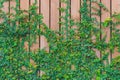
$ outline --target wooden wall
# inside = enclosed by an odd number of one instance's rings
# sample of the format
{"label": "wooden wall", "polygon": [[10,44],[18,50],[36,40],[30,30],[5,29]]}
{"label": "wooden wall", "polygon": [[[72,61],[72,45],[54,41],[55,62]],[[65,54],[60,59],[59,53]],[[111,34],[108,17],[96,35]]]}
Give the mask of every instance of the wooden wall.
{"label": "wooden wall", "polygon": [[[65,7],[66,5],[62,3],[60,3],[60,0],[37,0],[38,2],[37,4],[39,8],[38,11],[38,13],[42,14],[40,13],[42,13],[44,17],[43,21],[45,22],[50,29],[55,30],[59,30],[60,26],[58,23],[60,19],[59,18],[60,15],[63,15],[59,12],[58,8],[61,7]],[[110,13],[109,13],[102,11],[103,14],[100,16],[95,18],[97,18],[100,22],[101,20],[101,22],[105,20],[105,18],[109,17],[115,12],[120,12],[120,1],[118,0],[99,0],[97,1],[101,2],[109,9]],[[70,5],[71,5],[70,11],[71,15],[71,18],[75,20],[79,20],[80,18],[79,9],[81,4],[81,0],[69,0],[71,1]],[[37,43],[32,46],[31,49],[32,50],[36,50],[38,48],[43,48],[48,46],[46,45],[48,45],[46,40],[44,36],[40,36],[39,38],[38,36]],[[34,3],[34,0],[21,0],[19,1],[20,3],[20,9],[25,10],[23,9],[27,10],[32,3]],[[15,6],[15,2],[13,1],[9,2],[7,2],[4,4],[4,8],[3,9],[7,12],[11,12],[9,13],[13,12],[9,7]],[[111,33],[110,28],[105,28],[107,29],[104,29],[105,34],[101,34],[101,39],[103,36],[103,35],[107,34],[107,38],[106,42],[110,40],[111,36]],[[115,52],[115,54],[111,54],[109,57],[110,59],[115,57],[120,53]],[[100,52],[98,51],[97,50],[97,55],[100,56]],[[91,6],[95,6],[98,7],[95,4],[91,4]],[[101,30],[102,28],[101,24],[100,26],[98,26]],[[49,48],[46,49],[49,50]],[[118,28],[120,27],[119,25]]]}

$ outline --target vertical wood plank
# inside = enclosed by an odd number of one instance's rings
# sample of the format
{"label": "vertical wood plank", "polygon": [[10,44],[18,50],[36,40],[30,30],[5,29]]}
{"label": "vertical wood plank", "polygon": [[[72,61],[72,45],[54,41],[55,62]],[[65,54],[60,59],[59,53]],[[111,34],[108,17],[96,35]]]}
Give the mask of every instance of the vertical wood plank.
{"label": "vertical wood plank", "polygon": [[[105,34],[102,36],[107,35],[107,37],[106,42],[110,41],[110,28],[109,27],[107,28],[103,28],[105,33]],[[110,13],[102,10],[102,17],[101,15],[102,19],[102,22],[106,20],[106,18],[109,18],[110,17]],[[102,3],[106,6],[109,11],[110,11],[110,0],[102,0]]]}
{"label": "vertical wood plank", "polygon": [[[118,0],[112,0],[112,11],[113,15],[115,12],[120,13],[120,1]],[[117,58],[115,57],[120,56],[120,53],[118,51],[117,53],[117,48],[115,48],[115,51],[112,55],[113,58]],[[120,29],[120,25],[115,28]]]}
{"label": "vertical wood plank", "polygon": [[3,8],[1,9],[7,13],[9,12],[9,2],[8,1],[3,3]]}
{"label": "vertical wood plank", "polygon": [[[61,8],[66,8],[66,4],[62,2],[61,3]],[[63,12],[61,12],[61,16],[65,16],[65,13]],[[61,21],[63,20],[62,18]]]}
{"label": "vertical wood plank", "polygon": [[[36,52],[39,48],[40,50],[40,36],[37,36],[36,41],[36,43],[33,43],[32,47],[31,45],[31,51],[32,51]],[[40,6],[41,8],[40,4],[40,0],[37,0],[37,5],[36,3],[37,9],[37,13],[40,14]],[[32,65],[36,65],[36,64],[40,65],[40,62],[36,63],[38,62],[35,62],[31,57],[30,62]],[[41,73],[40,72],[40,67],[39,69],[36,73],[38,74],[36,75],[40,77]],[[31,4],[29,5],[33,5],[35,2],[35,0],[31,0]],[[35,26],[39,29],[41,27],[39,26]]]}
{"label": "vertical wood plank", "polygon": [[75,20],[75,21],[79,21],[80,19],[80,12],[79,14],[80,6],[80,0],[71,0],[71,18]]}
{"label": "vertical wood plank", "polygon": [[[59,31],[61,31],[63,27],[63,24],[60,22],[64,22],[64,21],[62,17],[63,16],[65,16],[65,13],[61,11],[59,13],[60,18],[59,20],[60,24],[59,27]],[[61,0],[59,0],[59,10],[61,8],[65,9],[66,5],[65,3],[61,2]]]}
{"label": "vertical wood plank", "polygon": [[[61,1],[61,0],[60,1],[60,8],[64,8],[65,9],[66,8],[66,4],[62,2]],[[60,12],[60,16],[65,16],[65,13],[64,12]],[[64,22],[63,18],[60,18],[60,21],[63,22]],[[60,26],[60,31],[62,27],[62,23]]]}
{"label": "vertical wood plank", "polygon": [[[23,10],[28,10],[29,8],[29,0],[20,0],[20,9]],[[28,42],[25,42],[24,46],[25,44],[25,48],[28,52],[29,50],[29,45],[28,47],[29,43]],[[25,14],[26,14],[26,13],[25,12]]]}
{"label": "vertical wood plank", "polygon": [[[102,35],[102,39],[106,34],[106,42],[109,42],[110,40],[110,27],[104,28],[105,27],[100,28],[103,30]],[[110,13],[105,11],[102,9],[102,13],[101,18],[102,16],[102,22],[106,20],[106,19],[110,17]],[[105,5],[108,10],[110,11],[110,0],[102,0],[101,2]],[[110,64],[111,59],[110,58],[110,54],[108,57],[109,61]],[[109,48],[108,50],[105,51],[107,52],[111,53],[110,52]]]}
{"label": "vertical wood plank", "polygon": [[[36,43],[34,43],[31,47],[31,51],[35,51],[39,49],[39,36],[37,36]],[[37,0],[37,2],[36,6],[38,7],[37,12],[39,15],[39,0]],[[35,4],[35,0],[31,0],[31,4],[29,5],[33,5],[34,2]],[[38,28],[40,27],[38,26],[37,26]]]}
{"label": "vertical wood plank", "polygon": [[15,8],[16,6],[16,2],[14,1],[10,1],[10,13],[15,13],[15,11],[11,8]]}
{"label": "vertical wood plank", "polygon": [[28,10],[29,8],[29,0],[21,0],[20,3],[21,6],[20,7],[21,10]]}
{"label": "vertical wood plank", "polygon": [[53,30],[59,30],[59,23],[58,25],[59,21],[59,9],[58,11],[59,7],[59,0],[51,0],[50,5],[51,3],[51,9],[50,13],[51,11],[50,15],[51,13],[50,17],[51,15],[50,20],[50,28]]}
{"label": "vertical wood plank", "polygon": [[[5,2],[4,1],[3,6],[1,10],[5,12],[5,13],[9,13],[9,2],[7,2],[9,1]],[[0,17],[0,24],[3,20],[2,17],[1,19]]]}
{"label": "vertical wood plank", "polygon": [[[41,0],[41,13],[42,13],[44,17],[43,21],[49,28],[49,0]],[[40,45],[42,50],[43,49],[46,48],[47,51],[49,51],[49,49],[47,41],[45,37],[43,36],[41,36],[40,44],[41,43]]]}
{"label": "vertical wood plank", "polygon": [[[98,24],[97,24],[98,26],[95,27],[100,29],[101,28],[101,24],[100,26],[99,24],[101,22],[100,18],[102,17],[93,13],[97,13],[97,11],[93,8],[97,8],[99,11],[100,8],[97,3],[93,2],[91,4],[91,18],[95,18],[97,20]],[[94,51],[95,51],[98,58],[100,58],[101,54],[99,50],[94,49]],[[92,35],[92,38],[93,42],[96,42],[96,38],[95,35]],[[100,0],[97,0],[97,2],[100,2]],[[100,39],[100,38],[99,37],[99,39]]]}

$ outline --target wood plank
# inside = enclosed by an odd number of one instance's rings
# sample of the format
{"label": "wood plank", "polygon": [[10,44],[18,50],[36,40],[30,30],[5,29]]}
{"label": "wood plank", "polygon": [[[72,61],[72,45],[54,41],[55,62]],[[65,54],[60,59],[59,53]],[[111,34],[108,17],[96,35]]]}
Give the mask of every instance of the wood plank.
{"label": "wood plank", "polygon": [[50,13],[51,11],[50,15],[51,13],[50,18],[50,28],[53,30],[57,30],[58,32],[59,28],[59,9],[58,11],[59,7],[59,0],[51,0],[50,5],[51,3],[51,9]]}
{"label": "wood plank", "polygon": [[[39,40],[39,36],[37,36],[36,43],[33,43],[32,47],[31,45],[31,51],[35,51],[34,52],[38,50],[40,48],[39,45],[40,45],[39,42],[40,44]],[[38,7],[37,10],[38,15],[39,13],[39,0],[37,0],[37,4],[35,5]],[[33,5],[35,2],[35,0],[31,0],[31,4],[29,5]],[[39,26],[36,27],[39,28]]]}
{"label": "wood plank", "polygon": [[[6,2],[5,3],[4,1],[3,6],[1,10],[5,12],[5,13],[9,13],[9,1]],[[1,19],[0,17],[0,24],[3,20],[2,17]]]}
{"label": "wood plank", "polygon": [[15,11],[11,8],[15,8],[16,6],[16,1],[12,0],[14,1],[10,1],[10,6],[11,10],[10,8],[10,13],[15,13]]}
{"label": "wood plank", "polygon": [[[116,13],[120,13],[120,1],[118,0],[112,0],[112,11],[113,15],[116,11]],[[117,58],[115,57],[120,56],[120,53],[118,51],[117,53],[117,48],[115,48],[115,51],[112,55],[113,58]],[[120,29],[120,25],[115,27],[118,29]]]}
{"label": "wood plank", "polygon": [[[62,2],[61,1],[61,6],[60,7],[65,9],[66,8],[66,4]],[[61,12],[60,14],[62,14],[59,16],[65,16],[65,12]],[[64,21],[62,18],[61,21]]]}
{"label": "wood plank", "polygon": [[[44,17],[43,21],[48,25],[46,26],[51,26],[49,27],[53,30],[58,30],[59,28],[59,23],[58,25],[59,17],[58,19],[59,13],[58,9],[59,5],[59,0],[52,0],[51,3],[51,9],[50,13],[51,11],[50,15],[51,14],[49,17],[49,0],[41,0],[41,10],[43,11],[41,11]],[[79,11],[80,4],[80,0],[71,0],[71,18],[75,20],[76,21],[80,19],[80,15],[78,11]],[[116,12],[120,12],[119,9],[120,11],[119,4],[120,6],[120,2],[117,0],[114,1],[112,0],[112,13]],[[29,6],[29,0],[22,0],[24,1],[20,1],[20,6],[21,4],[20,8],[23,10],[28,10]],[[106,42],[110,41],[110,28],[102,28],[104,31],[102,38],[104,35],[108,35],[107,36]],[[47,47],[48,49],[48,45],[46,40],[45,37],[42,36],[41,39],[41,49]],[[103,15],[102,13],[102,20],[103,22],[106,18],[110,17],[110,14],[108,12],[102,11]],[[110,0],[102,0],[102,2],[109,10],[110,8]],[[6,2],[5,1],[3,9],[5,12],[9,12],[8,6],[10,5],[8,4],[10,3]],[[38,45],[39,43],[37,38],[37,43],[33,45],[35,46],[30,48],[32,49],[33,50],[34,50],[40,46]],[[12,1],[10,2],[11,6],[11,7],[15,7],[15,5],[16,5],[14,1]],[[114,58],[118,55],[120,54],[117,52],[116,51],[113,55],[113,59]],[[62,2],[61,6],[64,7],[67,5],[63,3]],[[31,0],[31,5],[34,1],[35,0]],[[11,8],[11,11],[10,12],[14,12]],[[92,6],[97,6],[93,4],[92,4]],[[50,20],[50,24],[52,25],[49,25],[49,20]],[[98,55],[99,53],[99,51],[97,52],[98,54],[96,55],[100,56]],[[99,19],[99,17],[95,17],[98,19]],[[60,14],[63,15],[64,15],[64,13]],[[39,4],[39,0],[38,0],[38,4]],[[51,19],[48,18],[50,17]],[[119,27],[118,25],[117,27]],[[38,11],[39,13],[39,10]]]}
{"label": "wood plank", "polygon": [[[21,0],[20,3],[20,10],[28,10],[29,8],[29,0]],[[25,44],[25,48],[28,52],[29,50],[29,45],[28,47],[29,43],[30,42],[25,42],[24,46]],[[25,12],[25,14],[26,14],[26,13]]]}
{"label": "wood plank", "polygon": [[[92,2],[91,5],[91,15],[92,13],[91,18],[95,18],[97,20],[98,24],[97,25],[99,26],[94,26],[99,29],[101,28],[101,25],[98,23],[102,22],[100,20],[101,16],[93,14],[99,12],[93,8],[98,8],[96,9],[100,10],[100,6],[98,6],[98,4],[94,2]],[[95,49],[93,49],[96,53],[96,55],[99,59],[101,56],[101,54],[99,50]],[[95,42],[96,42],[96,38],[95,35],[92,35],[92,41]],[[100,2],[100,0],[96,0],[99,2]],[[99,39],[100,41],[100,37],[99,35]]]}
{"label": "wood plank", "polygon": [[[71,8],[70,12],[71,16],[70,14],[70,18],[74,20],[75,22],[79,22],[80,20],[80,11],[79,13],[80,9],[80,0],[71,0],[71,5],[69,6],[71,6],[70,10]],[[69,26],[73,29],[77,28],[77,26],[75,25],[73,26]],[[77,35],[77,33],[79,31],[75,31]]]}
{"label": "wood plank", "polygon": [[[107,35],[107,37],[106,42],[110,41],[110,28],[109,27],[107,28],[103,28],[105,33],[105,34],[102,36]],[[110,17],[110,13],[102,10],[102,21],[104,21],[108,18]],[[109,11],[110,9],[110,0],[102,0],[102,3],[106,6]]]}
{"label": "wood plank", "polygon": [[21,6],[20,7],[21,10],[28,10],[29,8],[29,0],[21,0],[20,3]]}
{"label": "wood plank", "polygon": [[[65,29],[66,26],[64,25],[65,21],[65,17],[64,19],[62,18],[66,16],[65,11],[66,7],[67,9],[67,4],[66,3],[61,1],[60,3],[60,7],[62,10],[60,13],[60,18],[61,16],[60,21],[62,24],[61,23],[59,27],[61,27],[59,29],[60,31],[64,29],[64,31],[63,31],[65,35],[64,34],[64,38],[68,39],[67,38],[67,35]],[[69,9],[69,13],[70,15],[70,11]],[[70,18],[70,17],[69,16],[69,18]],[[68,23],[68,25],[69,25],[69,24]]]}
{"label": "wood plank", "polygon": [[9,12],[9,1],[3,3],[3,8],[1,9],[7,13]]}
{"label": "wood plank", "polygon": [[[42,13],[44,17],[43,21],[49,28],[49,0],[41,0],[41,13]],[[41,36],[40,44],[41,43],[40,45],[42,50],[43,49],[45,48],[48,52],[49,50],[49,49],[47,41],[45,37],[43,36]]]}
{"label": "wood plank", "polygon": [[[102,39],[106,34],[106,42],[107,44],[110,40],[110,27],[104,28],[102,25],[102,31],[103,29],[102,35]],[[105,11],[102,9],[102,13],[101,18],[102,16],[102,22],[106,20],[106,19],[110,17],[110,13]],[[102,0],[102,2],[106,7],[110,12],[110,0]],[[110,64],[111,58],[110,60],[110,55],[108,56],[109,62]],[[107,52],[111,53],[110,52],[109,48],[108,50],[105,51]]]}
{"label": "wood plank", "polygon": [[79,21],[80,19],[80,12],[79,14],[80,6],[80,0],[71,0],[71,18],[75,20],[75,21]]}

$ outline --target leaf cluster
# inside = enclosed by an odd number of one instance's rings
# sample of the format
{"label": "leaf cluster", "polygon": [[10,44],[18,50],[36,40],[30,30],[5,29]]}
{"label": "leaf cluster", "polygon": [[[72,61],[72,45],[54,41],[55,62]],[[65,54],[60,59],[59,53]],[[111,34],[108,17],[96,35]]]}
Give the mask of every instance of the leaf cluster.
{"label": "leaf cluster", "polygon": [[[19,2],[18,0],[14,1],[17,3],[15,8],[11,8],[16,12],[14,13],[7,13],[2,10],[4,6],[2,5],[6,2],[5,0],[1,0],[0,3],[0,20],[1,18],[0,27],[0,79],[5,80],[91,80],[95,79],[96,80],[116,80],[120,79],[120,60],[119,55],[116,59],[115,57],[110,63],[108,57],[110,53],[114,53],[114,51],[117,47],[118,51],[120,51],[120,30],[115,26],[118,26],[120,22],[119,21],[120,14],[119,13],[115,13],[112,17],[108,18],[103,22],[101,22],[92,15],[99,16],[102,14],[100,9],[95,8],[93,5],[90,10],[90,8],[88,3],[92,3],[97,4],[99,8],[100,7],[107,12],[109,12],[105,6],[103,4],[93,0],[82,0],[82,4],[79,13],[80,11],[81,19],[77,21],[76,21],[70,17],[70,0],[62,0],[62,2],[66,4],[66,8],[59,8],[60,12],[65,14],[60,16],[61,21],[59,22],[61,26],[59,31],[54,31],[48,28],[48,26],[42,21],[43,17],[42,15],[37,13],[37,9],[36,2],[32,5],[30,6],[29,10],[19,10]],[[35,51],[32,51],[31,48],[34,43],[36,43],[36,39],[40,36],[44,36],[48,42],[49,50],[50,51],[46,51],[46,48],[43,49],[39,49]],[[110,41],[106,42],[106,35],[101,38],[101,36],[105,32],[97,26],[102,25],[103,28],[110,28],[112,32]],[[98,52],[103,56],[99,57],[96,54],[96,50]],[[91,9],[96,12],[93,13],[92,14]],[[25,47],[26,42],[27,44],[27,50]]]}

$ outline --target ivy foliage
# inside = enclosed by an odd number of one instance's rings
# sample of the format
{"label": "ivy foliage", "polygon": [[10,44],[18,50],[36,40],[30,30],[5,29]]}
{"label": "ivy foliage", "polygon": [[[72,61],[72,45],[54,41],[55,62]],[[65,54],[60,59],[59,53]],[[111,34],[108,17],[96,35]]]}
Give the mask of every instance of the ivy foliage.
{"label": "ivy foliage", "polygon": [[[19,10],[19,0],[15,0],[16,4],[16,7],[12,8],[10,8],[16,12],[14,13],[7,13],[1,8],[5,7],[2,5],[8,0],[1,0],[0,3],[0,20],[1,18],[0,27],[0,80],[94,80],[119,80],[120,78],[120,58],[119,56],[115,58],[110,62],[109,61],[108,57],[110,53],[114,53],[114,51],[117,47],[118,52],[120,52],[120,31],[117,27],[119,24],[120,19],[120,14],[118,13],[113,14],[110,18],[108,18],[103,22],[98,21],[94,15],[96,16],[100,16],[102,14],[101,10],[93,6],[90,10],[90,4],[88,3],[93,3],[97,5],[102,9],[107,12],[109,12],[107,8],[101,3],[97,1],[89,0],[82,0],[82,4],[80,10],[81,19],[77,21],[76,21],[70,17],[70,0],[62,0],[61,2],[67,5],[66,6],[65,8],[60,8],[61,13],[62,13],[66,14],[60,16],[61,21],[59,22],[61,26],[59,31],[54,31],[48,28],[48,26],[42,21],[43,17],[42,15],[37,13],[37,5],[36,7],[37,1],[35,0],[34,4],[30,6],[29,10]],[[43,36],[46,38],[49,45],[49,51],[46,51],[46,49],[39,49],[35,51],[31,50],[32,45],[35,43],[38,36]],[[97,26],[102,25],[103,28],[110,28],[112,32],[110,41],[106,42],[106,35],[101,38],[101,36],[105,32]],[[102,56],[100,58],[96,55],[96,51],[99,51]],[[28,44],[28,48],[26,50],[25,46],[26,42]],[[92,13],[91,10],[92,10],[96,11]],[[92,39],[94,35],[95,39]],[[40,28],[37,27],[40,26]]]}

